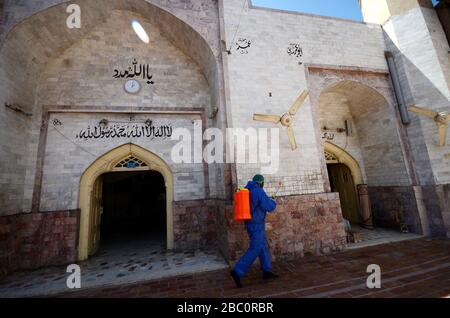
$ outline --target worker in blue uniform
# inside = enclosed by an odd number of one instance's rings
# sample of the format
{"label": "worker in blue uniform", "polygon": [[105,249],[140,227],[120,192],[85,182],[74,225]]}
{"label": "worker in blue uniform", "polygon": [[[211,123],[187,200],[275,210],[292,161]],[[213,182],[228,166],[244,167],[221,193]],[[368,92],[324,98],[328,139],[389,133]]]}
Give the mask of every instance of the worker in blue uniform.
{"label": "worker in blue uniform", "polygon": [[265,220],[267,212],[273,212],[276,207],[276,202],[271,198],[269,198],[263,189],[264,185],[264,177],[261,175],[255,175],[252,181],[249,181],[246,187],[250,192],[250,204],[252,220],[244,222],[250,241],[250,246],[246,252],[235,265],[234,269],[230,273],[238,288],[242,287],[240,280],[248,271],[256,259],[259,257],[264,279],[269,279],[279,277],[272,272],[271,258],[269,248],[266,237],[265,228]]}

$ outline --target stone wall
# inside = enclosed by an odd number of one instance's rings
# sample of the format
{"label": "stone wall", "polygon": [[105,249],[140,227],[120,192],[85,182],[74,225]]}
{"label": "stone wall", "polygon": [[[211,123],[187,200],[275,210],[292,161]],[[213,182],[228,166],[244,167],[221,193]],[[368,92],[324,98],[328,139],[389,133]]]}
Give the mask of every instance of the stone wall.
{"label": "stone wall", "polygon": [[[34,17],[20,25],[11,33],[0,54],[1,69],[0,77],[5,79],[0,94],[0,102],[16,103],[24,107],[26,111],[34,113],[32,118],[2,107],[0,111],[0,122],[8,128],[0,132],[0,140],[2,155],[0,161],[0,184],[2,188],[0,196],[0,215],[28,212],[32,209],[32,197],[35,190],[37,179],[36,162],[42,159],[38,155],[46,150],[38,148],[42,125],[43,110],[46,106],[65,105],[85,107],[88,112],[91,106],[112,107],[118,106],[123,111],[132,111],[139,107],[156,110],[167,109],[203,109],[206,114],[211,106],[211,89],[203,71],[194,61],[165,36],[159,27],[144,19],[140,18],[139,14],[127,11],[111,11],[109,16],[105,16],[92,26],[86,23],[78,40],[66,33],[65,29],[58,32],[53,26],[48,30],[54,38],[64,37],[64,41],[54,41],[70,47],[66,49],[54,47],[54,42],[42,38],[26,42],[21,37],[34,35],[32,28],[38,29],[43,26],[35,23],[45,21],[60,12],[60,8],[52,8],[40,14],[40,19]],[[139,95],[125,94],[123,87],[124,81],[113,77],[115,69],[125,70],[132,65],[134,57],[139,64],[149,64],[155,84],[150,86],[143,82],[143,87]],[[78,190],[73,187],[79,181],[63,177],[68,171],[66,166],[56,178],[65,179],[58,182],[58,194],[67,199],[68,192],[62,188],[73,188],[70,192],[77,194]],[[130,22],[137,18],[148,31],[152,41],[147,46],[139,40],[131,28]],[[76,197],[73,205],[63,198],[67,206],[52,206],[51,200],[46,204],[46,197],[40,199],[43,203],[42,210],[76,209]],[[197,193],[204,193],[203,167],[199,167],[202,180],[195,178]],[[23,51],[27,48],[36,56],[23,56]],[[221,193],[221,186],[214,187],[216,195]],[[68,153],[62,149],[64,145],[60,143],[59,153]],[[207,116],[203,126],[211,125]],[[194,186],[192,183],[189,191],[184,191],[191,193]],[[44,140],[44,146],[53,142]],[[71,147],[69,140],[64,146]],[[98,143],[96,149],[104,148]],[[161,152],[166,152],[166,148],[160,148]],[[91,115],[96,121],[99,116]],[[38,82],[35,75],[40,73]],[[49,173],[55,175],[53,168]],[[46,47],[45,51],[38,43]],[[28,60],[34,58],[34,64]],[[48,60],[42,60],[50,55]],[[99,9],[91,8],[95,12]],[[191,199],[200,197],[195,195]]]}
{"label": "stone wall", "polygon": [[[217,16],[218,14],[217,1],[212,0],[96,0],[98,5],[89,0],[77,0],[84,15],[84,25],[90,26],[88,22],[93,18],[103,18],[104,16],[94,8],[101,8],[106,13],[110,7],[118,9],[128,8],[133,11],[142,12],[141,8],[148,4],[154,5],[165,10],[186,23],[194,29],[206,39],[211,45],[214,52],[218,54],[219,46],[219,28]],[[4,7],[4,20],[3,29],[6,33],[26,19],[38,13],[56,6],[60,4],[61,21],[64,23],[68,15],[65,10],[68,5],[73,2],[69,0],[36,0],[32,1],[14,0],[6,0]],[[1,34],[3,39],[5,34]],[[96,14],[101,16],[95,17]]]}
{"label": "stone wall", "polygon": [[[416,191],[412,186],[400,187],[369,187],[369,192],[374,220],[375,226],[381,227],[392,228],[398,230],[400,219],[408,226],[410,232],[438,237],[450,237],[450,185],[445,185],[416,187]],[[420,214],[420,209],[423,209],[424,216]]]}
{"label": "stone wall", "polygon": [[[273,124],[253,121],[253,113],[283,115],[303,91],[310,87],[306,72],[307,64],[318,64],[373,68],[383,70],[387,68],[384,53],[385,46],[382,31],[380,26],[306,14],[248,6],[239,0],[223,0],[226,42],[227,48],[231,48],[231,55],[227,56],[228,77],[230,101],[226,104],[231,114],[230,126],[240,128],[279,128],[280,167],[276,173],[268,176],[267,187],[276,189],[278,180],[287,178],[279,192],[283,195],[293,195],[325,192],[326,169],[322,166],[323,154],[318,118],[313,117],[315,111],[310,99],[306,100],[295,117],[294,130],[298,146],[297,151],[292,151],[284,128]],[[261,170],[262,164],[243,164],[236,164],[237,178],[239,185]],[[317,174],[323,176],[303,190],[295,184],[295,179]],[[290,56],[287,51],[291,43],[299,44],[304,52],[301,57]],[[242,38],[251,40],[251,46],[241,54],[235,42]]]}
{"label": "stone wall", "polygon": [[429,186],[422,187],[423,201],[427,210],[427,215],[429,222],[430,234],[434,236],[445,237],[450,237],[450,190],[450,184],[445,185]]}
{"label": "stone wall", "polygon": [[220,216],[224,214],[225,205],[225,201],[219,200],[192,200],[190,201],[184,201],[174,202],[173,210],[174,230],[174,241],[176,250],[183,250],[207,248],[214,248],[222,250],[221,245],[221,240],[224,236],[223,223],[224,219]]}
{"label": "stone wall", "polygon": [[[433,8],[417,7],[391,17],[388,22],[383,25],[388,50],[394,54],[396,64],[399,74],[406,105],[416,105],[437,111],[449,111],[450,92],[449,88],[450,78],[450,61],[448,57],[449,46],[443,29],[436,12]],[[429,186],[436,184],[447,184],[450,180],[449,157],[450,145],[447,141],[447,146],[439,147],[438,131],[435,123],[429,118],[410,113],[411,124],[407,126],[408,136],[413,155],[412,161],[418,176],[418,184]]]}
{"label": "stone wall", "polygon": [[375,23],[379,24],[383,24],[392,16],[398,15],[412,9],[422,6],[428,8],[433,8],[431,0],[360,0],[360,4],[365,22]]}
{"label": "stone wall", "polygon": [[79,210],[67,211],[25,214],[0,217],[0,274],[19,269],[27,269],[36,268],[53,265],[64,265],[75,261],[77,252],[77,243],[79,228]]}
{"label": "stone wall", "polygon": [[[365,166],[355,121],[350,106],[350,101],[342,94],[331,92],[324,92],[321,96],[318,104],[320,120],[319,120],[321,132],[327,132],[322,128],[326,127],[333,135],[329,136],[330,140],[328,141],[338,146],[350,154],[358,163],[360,167],[364,182],[367,182]],[[350,136],[345,132],[338,132],[335,130],[345,128],[345,121],[348,120],[353,128],[353,132]]]}
{"label": "stone wall", "polygon": [[[325,254],[341,250],[346,244],[338,193],[324,194],[278,197],[276,213],[267,215],[267,235],[273,259],[280,259],[302,257],[306,254]],[[0,268],[3,273],[19,269],[28,269],[54,265],[65,265],[76,261],[79,227],[79,210],[74,211],[48,212],[16,215],[0,217]],[[233,203],[222,200],[193,200],[174,202],[174,236],[175,250],[210,249],[218,249],[230,263],[239,258],[248,246],[248,237],[243,223],[233,222]]]}
{"label": "stone wall", "polygon": [[[0,275],[19,269],[32,269],[46,266],[63,265],[76,262],[77,256],[79,225],[79,210],[72,211],[48,212],[22,214],[0,217]],[[193,200],[173,202],[173,225],[175,250],[218,249],[226,255],[226,240],[225,200]]]}
{"label": "stone wall", "polygon": [[[40,160],[39,153],[45,150],[38,148],[44,106],[65,104],[89,106],[98,105],[104,106],[185,107],[202,107],[209,116],[212,103],[222,109],[221,90],[221,67],[219,61],[219,28],[217,3],[213,1],[120,0],[78,1],[82,11],[82,29],[68,29],[65,24],[68,15],[63,0],[43,0],[39,1],[7,1],[2,27],[5,32],[1,35],[0,68],[0,78],[3,84],[0,89],[0,124],[8,128],[0,132],[1,155],[0,160],[0,216],[32,211],[32,199],[39,173],[36,168]],[[155,87],[150,91],[142,91],[137,97],[123,93],[123,83],[112,78],[114,69],[127,67],[135,56],[142,63],[149,63],[154,73]],[[135,18],[140,21],[148,31],[152,42],[146,47],[132,31],[130,21]],[[3,108],[4,103],[18,105],[34,116],[30,117]],[[214,121],[206,117],[206,125],[222,128],[225,122],[221,112]],[[220,197],[224,195],[223,179],[211,187],[214,196]],[[209,171],[211,178],[224,176],[223,166],[219,164]]]}
{"label": "stone wall", "polygon": [[[316,120],[321,124],[318,128],[320,132],[323,124],[327,124],[334,130],[335,138],[329,142],[338,146],[350,154],[358,162],[364,181],[370,186],[403,186],[411,184],[411,178],[409,174],[408,148],[405,142],[407,139],[406,130],[401,124],[396,106],[395,98],[387,72],[377,70],[340,67],[329,67],[321,65],[309,65],[308,70],[308,85],[311,92],[311,100],[317,113]],[[336,132],[336,128],[345,128],[344,120],[349,118],[353,123],[353,133],[350,137],[344,132],[340,133]]]}
{"label": "stone wall", "polygon": [[0,127],[2,127],[0,134],[0,215],[10,215],[22,211],[24,196],[25,172],[27,168],[27,152],[23,145],[27,144],[27,140],[29,136],[28,132],[31,122],[30,118],[22,114],[6,108],[0,103]]}
{"label": "stone wall", "polygon": [[[38,93],[38,105],[69,105],[149,107],[195,107],[208,108],[211,103],[208,84],[199,66],[169,41],[160,30],[158,26],[141,19],[136,14],[124,11],[113,11],[110,16],[103,24],[97,26],[85,37],[73,45],[57,58],[50,62],[40,78]],[[128,94],[123,90],[124,79],[114,78],[115,70],[122,72],[133,66],[133,59],[136,59],[138,70],[140,65],[149,65],[149,70],[152,76],[153,85],[148,85],[141,76],[136,78],[142,84],[141,93],[133,95]],[[138,19],[151,38],[151,44],[141,42],[130,26],[130,21]]]}
{"label": "stone wall", "polygon": [[[273,259],[286,259],[298,257],[302,257],[307,254],[326,254],[344,249],[346,242],[346,238],[338,193],[322,193],[320,194],[308,195],[286,196],[277,198],[277,208],[273,214],[268,214],[266,226],[267,237]],[[245,230],[244,223],[237,223],[233,221],[232,207],[228,206],[226,210],[228,225],[228,260],[235,261],[242,255],[248,247],[248,236]]]}
{"label": "stone wall", "polygon": [[[76,138],[82,131],[86,132],[89,126],[92,130],[104,118],[110,121],[110,126],[118,125],[122,122],[128,123],[129,116],[122,114],[71,114],[62,112],[52,114],[49,119],[49,125],[47,135],[47,142],[43,156],[42,186],[40,196],[40,211],[49,211],[65,209],[76,209],[79,205],[80,179],[88,167],[100,157],[116,147],[131,143],[140,146],[158,156],[169,166],[174,180],[174,201],[198,200],[207,198],[207,190],[204,163],[175,163],[172,159],[172,148],[179,142],[166,135],[157,139],[156,135],[124,138]],[[177,128],[186,128],[193,136],[194,126],[193,122],[201,121],[201,117],[197,114],[168,115],[162,114],[135,114],[133,121],[142,126],[149,117],[153,122],[155,128],[172,125],[173,131]],[[62,125],[54,125],[53,120],[58,120]]]}
{"label": "stone wall", "polygon": [[4,12],[5,14],[4,7],[4,1],[1,1],[0,4],[0,34],[3,34],[3,28],[5,15]]}
{"label": "stone wall", "polygon": [[412,186],[396,187],[369,187],[369,193],[374,224],[376,227],[391,228],[396,230],[400,230],[400,222],[405,223],[411,232],[421,234],[423,233],[414,190]]}
{"label": "stone wall", "polygon": [[445,184],[447,185],[442,185],[438,187],[441,189],[441,199],[440,199],[442,207],[441,212],[443,224],[445,229],[444,230],[445,233],[447,238],[450,238],[450,184]]}

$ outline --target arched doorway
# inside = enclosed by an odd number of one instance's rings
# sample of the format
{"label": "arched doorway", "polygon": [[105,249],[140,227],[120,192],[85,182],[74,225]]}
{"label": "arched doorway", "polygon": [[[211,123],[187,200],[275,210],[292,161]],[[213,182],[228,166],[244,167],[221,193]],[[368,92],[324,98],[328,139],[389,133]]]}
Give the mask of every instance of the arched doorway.
{"label": "arched doorway", "polygon": [[331,190],[333,192],[338,192],[340,198],[343,217],[353,223],[358,224],[361,220],[359,203],[357,193],[357,185],[362,183],[362,177],[361,170],[356,160],[344,150],[337,146],[329,142],[325,142],[324,148],[328,174]]}
{"label": "arched doorway", "polygon": [[[340,80],[336,79],[330,79],[330,83],[324,83],[325,87],[318,97],[317,102],[319,113],[319,123],[322,133],[327,133],[331,140],[333,145],[340,147],[339,153],[343,149],[351,155],[359,165],[364,176],[364,181],[355,181],[356,184],[365,183],[372,187],[383,186],[402,186],[408,184],[408,175],[403,153],[399,126],[394,109],[384,95],[374,88],[353,80]],[[353,162],[345,163],[354,173],[356,169],[352,169]]]}
{"label": "arched doorway", "polygon": [[[143,245],[155,247],[159,249],[165,249],[167,244],[166,199],[166,191],[163,177],[158,171],[148,170],[149,171],[109,172],[99,177],[101,183],[102,183],[101,218],[99,226],[99,249],[112,248],[133,242],[134,247]],[[96,253],[95,249],[90,253]]]}
{"label": "arched doorway", "polygon": [[352,223],[358,224],[360,222],[360,218],[358,208],[358,203],[353,178],[350,170],[345,164],[339,163],[333,163],[331,164],[327,164],[327,167],[331,190],[333,192],[338,192],[340,198],[341,206],[343,217]]}
{"label": "arched doorway", "polygon": [[[78,254],[78,260],[84,260],[96,253],[99,247],[102,227],[102,214],[108,213],[107,224],[103,228],[110,226],[113,233],[115,225],[119,232],[127,232],[125,220],[136,222],[145,221],[154,216],[160,225],[164,222],[161,218],[161,208],[156,215],[148,215],[149,199],[153,199],[152,209],[164,200],[165,206],[165,232],[167,249],[173,249],[173,213],[172,209],[173,195],[173,176],[167,164],[159,157],[145,149],[133,144],[126,144],[112,150],[96,160],[82,175],[80,183],[80,195],[79,202],[81,211],[80,216],[80,230]],[[137,199],[133,197],[133,191],[146,192],[141,187],[155,188],[158,193],[140,193],[141,197]],[[138,211],[134,210],[129,214],[125,214],[139,203]],[[157,184],[164,185],[163,191]],[[111,201],[122,200],[121,204]],[[105,193],[109,198],[104,198]]]}

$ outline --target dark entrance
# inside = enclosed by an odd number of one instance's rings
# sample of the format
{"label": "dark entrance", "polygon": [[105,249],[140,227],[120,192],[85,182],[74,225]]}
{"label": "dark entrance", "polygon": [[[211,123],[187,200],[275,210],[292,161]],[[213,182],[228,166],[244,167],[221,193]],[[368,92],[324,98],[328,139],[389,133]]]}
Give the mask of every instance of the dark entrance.
{"label": "dark entrance", "polygon": [[118,242],[122,243],[140,240],[150,240],[166,245],[166,195],[164,179],[160,173],[153,171],[143,171],[141,172],[114,172],[106,174],[102,176],[103,185],[102,202],[103,211],[101,219],[100,249],[107,245]]}
{"label": "dark entrance", "polygon": [[352,223],[357,224],[360,222],[357,197],[356,190],[353,178],[350,169],[346,165],[338,163],[340,164],[328,164],[327,166],[330,184],[332,192],[338,192],[340,198],[343,217]]}

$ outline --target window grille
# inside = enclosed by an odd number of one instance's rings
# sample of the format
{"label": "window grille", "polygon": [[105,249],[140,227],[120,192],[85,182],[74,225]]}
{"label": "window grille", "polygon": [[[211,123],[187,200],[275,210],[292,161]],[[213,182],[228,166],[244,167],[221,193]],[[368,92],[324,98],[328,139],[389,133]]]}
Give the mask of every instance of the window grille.
{"label": "window grille", "polygon": [[332,162],[337,163],[338,161],[337,157],[332,154],[328,152],[325,152],[325,157],[327,162]]}
{"label": "window grille", "polygon": [[116,168],[126,168],[130,169],[148,167],[148,165],[142,160],[134,156],[130,156],[125,159],[119,162],[115,167]]}

